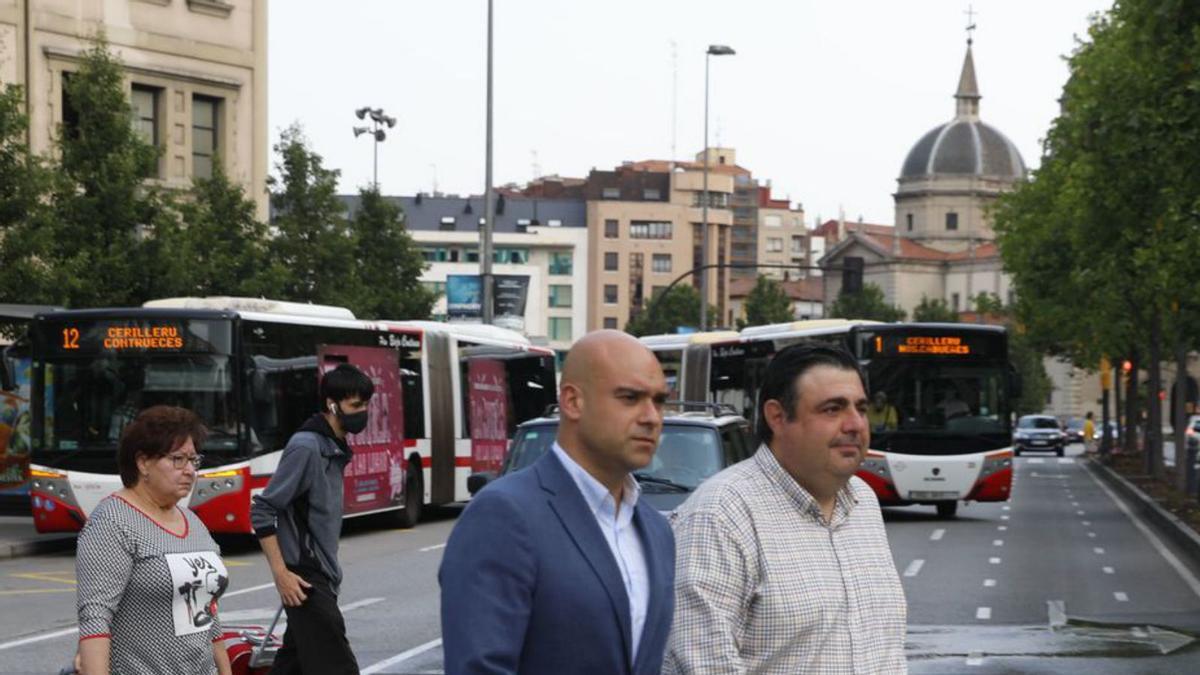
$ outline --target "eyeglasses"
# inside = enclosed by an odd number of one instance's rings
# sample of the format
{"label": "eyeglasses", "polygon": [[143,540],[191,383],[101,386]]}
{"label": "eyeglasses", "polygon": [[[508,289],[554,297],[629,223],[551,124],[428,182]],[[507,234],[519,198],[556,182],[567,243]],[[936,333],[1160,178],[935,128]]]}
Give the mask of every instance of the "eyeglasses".
{"label": "eyeglasses", "polygon": [[200,468],[204,458],[202,454],[191,455],[173,454],[165,457],[170,460],[174,468],[178,470],[184,469],[186,465],[190,463],[193,468],[198,469]]}

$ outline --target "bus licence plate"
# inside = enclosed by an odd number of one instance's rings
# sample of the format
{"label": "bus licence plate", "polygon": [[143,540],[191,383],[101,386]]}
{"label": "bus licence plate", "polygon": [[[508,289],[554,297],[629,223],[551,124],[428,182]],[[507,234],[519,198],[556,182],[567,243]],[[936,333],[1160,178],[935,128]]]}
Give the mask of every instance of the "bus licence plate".
{"label": "bus licence plate", "polygon": [[957,491],[910,491],[908,498],[913,500],[924,499],[957,499],[959,495]]}

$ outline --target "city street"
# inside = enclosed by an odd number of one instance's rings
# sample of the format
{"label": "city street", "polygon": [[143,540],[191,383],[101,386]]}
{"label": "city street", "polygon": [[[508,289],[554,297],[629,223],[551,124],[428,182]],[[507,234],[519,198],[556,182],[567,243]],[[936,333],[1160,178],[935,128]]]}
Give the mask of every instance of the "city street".
{"label": "city street", "polygon": [[[889,509],[886,513],[893,552],[909,600],[909,663],[913,673],[1144,673],[1200,671],[1200,648],[1190,636],[1200,633],[1200,584],[1196,573],[1142,523],[1133,520],[1077,458],[1080,447],[1072,447],[1068,457],[1026,456],[1019,458],[1012,504],[964,506],[955,521],[938,520],[930,507]],[[343,590],[343,606],[351,637],[364,673],[438,673],[441,665],[436,569],[455,514],[450,510],[410,531],[392,530],[370,521],[350,521],[341,546],[348,579]],[[68,661],[74,647],[73,559],[65,554],[0,561],[0,597],[5,607],[23,609],[0,614],[0,673],[53,673]],[[251,541],[226,542],[226,561],[234,578],[221,610],[224,623],[266,624],[278,605],[268,571]]]}

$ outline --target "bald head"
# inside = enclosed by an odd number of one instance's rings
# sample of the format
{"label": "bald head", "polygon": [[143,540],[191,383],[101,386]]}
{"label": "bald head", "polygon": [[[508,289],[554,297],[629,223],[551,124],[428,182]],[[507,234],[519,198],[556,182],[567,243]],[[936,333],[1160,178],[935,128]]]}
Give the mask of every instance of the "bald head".
{"label": "bald head", "polygon": [[622,368],[657,366],[657,361],[652,352],[635,338],[624,332],[616,330],[598,330],[588,333],[572,346],[564,363],[561,380],[563,384],[569,383],[581,386],[601,373],[606,373],[618,365]]}

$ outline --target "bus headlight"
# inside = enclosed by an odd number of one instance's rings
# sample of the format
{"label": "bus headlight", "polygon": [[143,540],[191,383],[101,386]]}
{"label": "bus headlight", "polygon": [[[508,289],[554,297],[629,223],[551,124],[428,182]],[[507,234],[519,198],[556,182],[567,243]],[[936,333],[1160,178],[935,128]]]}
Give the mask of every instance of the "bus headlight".
{"label": "bus headlight", "polygon": [[31,501],[35,509],[50,504],[44,497],[49,497],[68,506],[78,507],[67,474],[47,469],[32,468],[30,472]]}
{"label": "bus headlight", "polygon": [[878,476],[890,482],[891,476],[886,457],[883,455],[869,452],[860,467],[860,471],[865,471]]}
{"label": "bus headlight", "polygon": [[227,494],[241,491],[245,483],[244,470],[222,470],[199,473],[189,505],[192,509],[210,500]]}

